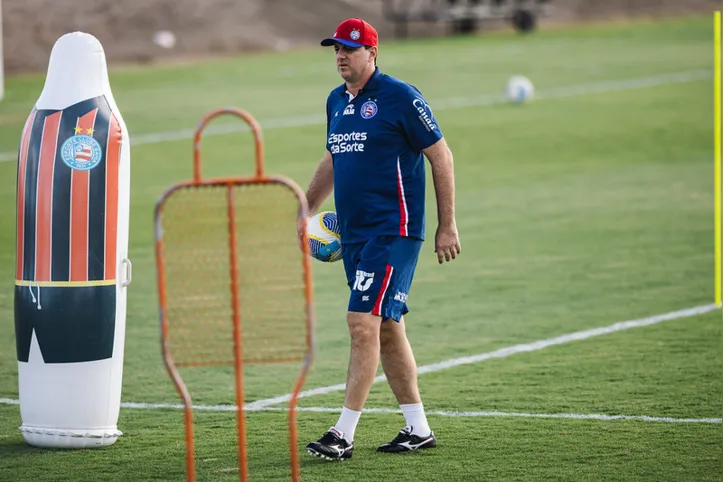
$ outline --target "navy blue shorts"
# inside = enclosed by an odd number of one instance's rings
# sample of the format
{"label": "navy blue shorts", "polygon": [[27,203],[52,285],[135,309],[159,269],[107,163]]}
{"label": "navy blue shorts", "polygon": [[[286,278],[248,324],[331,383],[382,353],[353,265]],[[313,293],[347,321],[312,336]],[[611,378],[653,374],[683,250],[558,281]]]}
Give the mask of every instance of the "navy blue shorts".
{"label": "navy blue shorts", "polygon": [[348,283],[351,290],[348,311],[366,313],[370,312],[375,315],[400,321],[401,317],[408,312],[407,300],[415,270],[422,241],[414,238],[395,236],[378,236],[361,243],[344,244],[342,249],[344,266]]}

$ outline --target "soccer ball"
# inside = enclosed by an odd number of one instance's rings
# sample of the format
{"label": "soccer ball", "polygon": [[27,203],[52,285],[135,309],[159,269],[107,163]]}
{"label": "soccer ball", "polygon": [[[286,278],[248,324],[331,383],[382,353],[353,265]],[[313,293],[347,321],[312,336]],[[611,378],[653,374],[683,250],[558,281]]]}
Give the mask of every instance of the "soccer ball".
{"label": "soccer ball", "polygon": [[339,224],[336,213],[331,211],[325,211],[316,214],[308,219],[307,224],[307,236],[310,253],[313,258],[323,262],[335,262],[342,258],[341,238],[340,237]]}
{"label": "soccer ball", "polygon": [[506,96],[509,101],[515,103],[525,103],[533,99],[534,95],[534,87],[531,81],[526,77],[519,75],[514,75],[508,81],[506,87]]}

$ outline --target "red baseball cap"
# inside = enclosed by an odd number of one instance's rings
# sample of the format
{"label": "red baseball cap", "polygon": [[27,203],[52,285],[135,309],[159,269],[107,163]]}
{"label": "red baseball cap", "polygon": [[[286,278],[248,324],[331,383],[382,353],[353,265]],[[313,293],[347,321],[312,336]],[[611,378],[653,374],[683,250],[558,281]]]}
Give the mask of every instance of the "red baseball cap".
{"label": "red baseball cap", "polygon": [[378,35],[376,30],[368,23],[358,18],[350,18],[340,23],[335,32],[333,37],[322,39],[321,46],[331,46],[339,43],[349,47],[356,48],[364,46],[378,46]]}

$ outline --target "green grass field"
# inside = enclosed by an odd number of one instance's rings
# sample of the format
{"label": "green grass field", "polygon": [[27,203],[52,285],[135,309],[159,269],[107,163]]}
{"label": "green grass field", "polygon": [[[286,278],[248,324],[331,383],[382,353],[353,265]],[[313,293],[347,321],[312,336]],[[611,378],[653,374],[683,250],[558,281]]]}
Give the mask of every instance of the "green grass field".
{"label": "green grass field", "polygon": [[[428,193],[428,235],[411,292],[407,331],[421,366],[714,302],[713,265],[712,21],[707,16],[682,19],[543,31],[526,37],[509,34],[385,43],[379,57],[381,69],[418,86],[430,102],[456,158],[458,222],[463,249],[460,260],[437,266],[432,239],[436,223],[433,190]],[[412,480],[429,481],[528,480],[723,480],[721,311],[711,312],[419,375],[424,402],[440,444],[436,451],[385,457],[373,451],[405,425],[399,413],[367,413],[361,418],[353,460],[334,465],[301,454],[303,480]],[[287,175],[305,187],[324,149],[324,103],[329,90],[340,83],[330,50],[317,49],[273,54],[258,54],[185,64],[111,69],[111,85],[133,138],[130,253],[135,275],[129,290],[123,402],[179,403],[160,354],[152,222],[154,202],[166,187],[191,177],[192,144],[188,136],[156,143],[150,135],[193,128],[205,111],[230,104],[252,112],[264,126],[268,172]],[[125,434],[111,448],[83,451],[42,450],[27,446],[17,428],[21,423],[18,405],[0,403],[0,481],[184,480],[183,420],[179,410],[122,408],[118,426]],[[0,105],[0,159],[0,232],[0,314],[0,399],[18,399],[13,321],[16,163],[12,161],[23,123],[42,88],[44,75],[7,79],[6,98]],[[348,359],[348,336],[344,317],[347,295],[342,265],[314,263],[318,345],[306,389],[343,383]],[[237,480],[234,416],[230,411],[197,413],[198,480]],[[284,412],[269,411],[248,413],[251,480],[285,480],[289,475]],[[205,175],[218,176],[253,172],[249,133],[209,136],[205,141]],[[288,393],[297,369],[296,365],[250,367],[247,372],[247,402]],[[229,369],[186,371],[197,404],[233,404],[233,383]],[[516,106],[496,101],[508,76],[520,73],[532,78],[541,97],[530,105]],[[335,423],[336,413],[300,412],[299,448]],[[382,383],[374,385],[367,407],[397,409],[389,387]],[[302,398],[302,407],[341,408],[343,391]],[[621,415],[656,419],[544,418],[523,415]],[[676,424],[679,419],[710,419]]]}

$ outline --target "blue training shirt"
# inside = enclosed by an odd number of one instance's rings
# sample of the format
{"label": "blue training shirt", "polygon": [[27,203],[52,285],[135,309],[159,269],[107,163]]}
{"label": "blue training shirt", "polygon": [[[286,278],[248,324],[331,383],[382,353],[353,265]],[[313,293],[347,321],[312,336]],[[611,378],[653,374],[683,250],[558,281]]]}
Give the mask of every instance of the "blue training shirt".
{"label": "blue training shirt", "polygon": [[328,97],[326,106],[327,122],[327,149],[332,154],[334,171],[334,196],[343,244],[363,242],[375,236],[394,235],[424,239],[425,207],[425,171],[423,150],[440,140],[443,135],[427,102],[416,87],[380,72],[377,67],[375,73],[354,99],[350,100],[344,84],[333,90]]}

